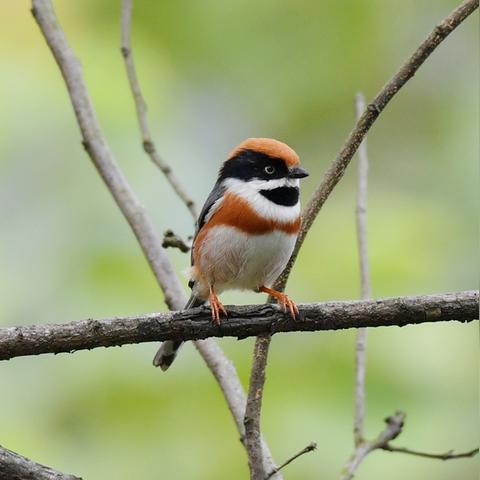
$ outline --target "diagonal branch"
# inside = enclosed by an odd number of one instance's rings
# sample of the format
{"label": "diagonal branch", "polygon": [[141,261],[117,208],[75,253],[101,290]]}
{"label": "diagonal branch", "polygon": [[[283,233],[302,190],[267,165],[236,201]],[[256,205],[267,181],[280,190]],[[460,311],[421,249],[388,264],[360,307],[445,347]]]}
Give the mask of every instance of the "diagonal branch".
{"label": "diagonal branch", "polygon": [[268,474],[265,480],[268,480],[273,477],[273,475],[282,469],[301,456],[307,453],[315,451],[317,447],[317,445],[315,442],[311,442],[310,444],[305,447],[300,451],[291,457],[278,467],[274,470]]}
{"label": "diagonal branch", "polygon": [[[356,126],[347,139],[334,161],[326,172],[319,186],[313,195],[302,216],[302,226],[292,255],[286,267],[274,284],[274,288],[279,291],[284,290],[299,251],[308,232],[326,200],[342,177],[352,158],[364,137],[387,104],[404,84],[410,79],[433,51],[454,29],[478,7],[478,0],[466,0],[443,21],[439,24],[381,91],[359,119]],[[363,389],[364,361],[364,353],[359,351],[366,345],[366,331],[361,331],[358,336],[357,347],[358,352],[357,359],[360,363],[360,367],[357,371],[357,389]],[[360,443],[363,427],[363,398],[357,397],[355,428],[355,442]],[[268,357],[268,350],[271,338],[267,343],[261,356],[257,350],[259,343],[255,345],[254,356],[262,365],[252,364],[252,379],[254,370],[265,370]],[[249,451],[249,459],[255,454]],[[260,424],[258,419],[254,424]]]}
{"label": "diagonal branch", "polygon": [[[0,328],[0,361],[20,356],[67,352],[88,349],[154,341],[175,340],[197,340],[213,336],[218,337],[230,336],[239,338],[280,332],[333,330],[364,327],[401,326],[452,320],[466,322],[478,319],[479,291],[463,292],[410,297],[317,303],[299,305],[299,318],[294,320],[276,305],[268,304],[249,306],[228,306],[229,317],[220,326],[212,325],[210,310],[204,307],[183,311],[147,314],[131,317],[76,321],[71,323],[7,327]],[[227,375],[233,371],[227,369],[222,372]],[[230,395],[236,396],[234,388]],[[245,409],[241,415],[242,422]]]}
{"label": "diagonal branch", "polygon": [[6,480],[81,480],[81,478],[70,474],[66,474],[35,462],[25,457],[0,446],[0,478]]}
{"label": "diagonal branch", "polygon": [[302,227],[293,253],[287,266],[276,282],[275,289],[280,290],[284,289],[296,258],[308,232],[325,202],[343,175],[351,160],[365,136],[386,106],[398,92],[417,71],[431,54],[450,33],[454,30],[472,13],[479,7],[479,0],[465,0],[439,24],[433,30],[392,78],[381,90],[367,108],[346,140],[335,159],[325,173],[318,187],[306,207],[302,216]]}
{"label": "diagonal branch", "polygon": [[[69,46],[65,35],[57,20],[51,0],[32,0],[32,12],[64,78],[83,139],[83,145],[133,231],[164,294],[167,306],[172,310],[182,309],[186,302],[186,296],[148,216],[120,169],[101,130],[85,85],[80,63]],[[220,386],[231,412],[237,415],[234,419],[240,435],[244,435],[243,426],[243,418],[244,410],[239,414],[242,404],[242,396],[234,396],[240,384],[237,373],[233,365],[214,341],[210,339],[194,345],[197,349],[217,380],[221,378]],[[263,442],[264,457],[271,468],[275,468],[268,446]]]}
{"label": "diagonal branch", "polygon": [[[280,291],[284,290],[291,271],[307,234],[323,205],[335,187],[342,177],[352,158],[368,131],[386,106],[395,95],[416,72],[438,45],[478,7],[480,0],[466,0],[436,27],[395,75],[382,89],[362,115],[337,155],[335,159],[327,170],[302,215],[302,226],[292,255],[286,267],[275,283],[274,288]],[[363,398],[357,397],[355,427],[355,441],[359,444],[363,431]],[[357,362],[364,363],[364,353],[360,351],[365,348],[366,338],[366,331],[359,333],[357,344]],[[361,365],[357,372],[357,391],[362,390],[364,379],[364,369]]]}
{"label": "diagonal branch", "polygon": [[165,300],[169,308],[178,309],[184,306],[185,294],[181,285],[165,252],[161,246],[161,242],[154,228],[143,207],[119,167],[102,132],[90,98],[86,89],[81,66],[67,42],[65,35],[58,22],[50,0],[33,0],[32,12],[58,65],[66,84],[83,140],[83,145],[123,214],[130,225],[165,295]]}
{"label": "diagonal branch", "polygon": [[175,174],[171,168],[162,158],[159,154],[150,133],[147,116],[147,106],[141,91],[137,75],[131,47],[131,30],[132,0],[123,0],[122,5],[121,28],[121,51],[124,61],[128,79],[135,105],[139,127],[142,138],[142,144],[145,151],[153,162],[163,173],[173,189],[187,207],[195,222],[197,218],[197,213],[195,205],[188,193],[183,187]]}

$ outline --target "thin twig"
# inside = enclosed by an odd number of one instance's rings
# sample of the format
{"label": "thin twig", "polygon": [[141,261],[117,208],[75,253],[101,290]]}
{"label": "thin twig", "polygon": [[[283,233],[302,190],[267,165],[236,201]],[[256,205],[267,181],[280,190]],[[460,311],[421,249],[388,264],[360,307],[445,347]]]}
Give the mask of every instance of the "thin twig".
{"label": "thin twig", "polygon": [[379,434],[377,438],[371,441],[364,441],[356,447],[355,452],[349,460],[345,468],[341,473],[340,480],[351,480],[359,466],[367,455],[374,450],[381,448],[389,442],[397,437],[401,432],[404,424],[405,416],[404,412],[396,412],[395,414],[385,419],[387,425],[385,429]]}
{"label": "thin twig", "polygon": [[313,451],[317,448],[317,444],[314,442],[312,442],[304,448],[299,452],[290,458],[274,470],[269,474],[268,475],[265,480],[269,480],[273,475],[282,469],[301,456],[305,454]]}
{"label": "thin twig", "polygon": [[[176,312],[153,313],[129,317],[79,321],[63,324],[46,324],[0,328],[0,361],[20,356],[63,352],[145,342],[170,340],[183,341],[206,338],[211,336],[220,337],[230,336],[239,338],[283,332],[336,330],[350,328],[390,326],[401,326],[444,321],[470,321],[478,319],[479,295],[477,290],[456,293],[383,299],[317,303],[299,305],[299,319],[293,319],[276,305],[227,306],[229,318],[219,326],[212,325],[210,310],[205,307]],[[233,374],[234,369],[225,370],[224,382],[228,381],[228,375]],[[243,423],[245,408],[239,417]],[[210,357],[209,364],[219,360]],[[235,396],[235,387],[228,394]]]}
{"label": "thin twig", "polygon": [[[367,299],[371,297],[371,291],[368,256],[367,241],[367,203],[368,181],[368,170],[369,166],[368,162],[366,136],[365,136],[358,150],[358,175],[356,209],[356,220],[359,258],[361,285],[361,299]],[[366,356],[367,332],[367,328],[361,328],[357,330],[355,352],[355,373],[356,371],[355,396],[354,439],[355,446],[359,446],[364,438],[365,394]],[[365,110],[365,102],[363,94],[358,93],[355,102],[357,119],[359,119]]]}
{"label": "thin twig", "polygon": [[[69,46],[64,33],[56,17],[51,0],[32,0],[32,12],[64,78],[83,139],[83,145],[133,231],[164,294],[167,305],[171,310],[179,310],[183,308],[187,300],[185,293],[161,244],[160,240],[150,220],[117,164],[101,130],[86,88],[80,63]],[[223,366],[229,364],[229,360],[211,338],[195,346],[211,370],[216,379],[223,375]],[[237,403],[237,399],[229,396],[240,382],[233,364],[229,371],[229,377],[225,377],[219,384],[231,411],[239,412],[231,406]],[[266,443],[264,443],[264,459],[270,462],[270,469],[275,467]],[[243,412],[235,421],[237,426],[243,422]],[[231,388],[224,388],[231,382]],[[239,434],[243,435],[243,430],[239,430]]]}
{"label": "thin twig", "polygon": [[478,8],[479,0],[465,0],[454,11],[438,24],[407,61],[392,78],[381,90],[367,108],[346,140],[335,159],[325,173],[318,187],[304,210],[302,217],[302,227],[293,253],[287,266],[275,283],[275,289],[283,291],[296,258],[308,232],[325,202],[341,178],[364,137],[386,106],[398,92],[417,71],[431,54],[450,33],[456,28],[474,11]]}
{"label": "thin twig", "polygon": [[425,452],[418,451],[402,447],[395,447],[388,444],[380,448],[386,451],[403,453],[418,456],[434,459],[445,460],[468,458],[475,456],[479,453],[479,448],[476,448],[469,451],[460,453],[456,453],[452,450],[442,454],[436,454]]}
{"label": "thin twig", "polygon": [[[369,164],[367,152],[367,138],[365,136],[358,150],[358,177],[357,188],[356,211],[356,218],[359,258],[361,282],[361,298],[366,299],[371,298],[371,289],[367,242],[367,206],[368,176]],[[357,118],[360,118],[365,110],[365,100],[362,93],[357,93],[355,100],[356,112]]]}
{"label": "thin twig", "polygon": [[35,462],[19,454],[0,446],[0,480],[81,480],[81,478],[73,475],[60,472],[51,468]]}
{"label": "thin twig", "polygon": [[379,434],[377,438],[371,441],[365,441],[357,448],[354,454],[349,461],[346,468],[342,473],[341,480],[351,480],[360,464],[367,455],[371,452],[378,449],[393,452],[397,452],[439,460],[447,460],[473,457],[479,453],[478,448],[465,452],[456,454],[451,450],[442,454],[435,454],[417,451],[401,447],[394,447],[388,443],[399,436],[404,426],[405,416],[404,412],[396,412],[395,414],[385,419],[387,425],[385,429]]}
{"label": "thin twig", "polygon": [[178,196],[187,207],[195,222],[197,218],[197,213],[195,205],[193,201],[187,192],[183,187],[171,168],[162,158],[159,154],[150,133],[147,116],[147,106],[141,91],[137,75],[131,47],[131,30],[132,0],[122,0],[121,30],[121,51],[124,61],[127,75],[135,105],[142,141],[143,148],[150,158],[153,163],[161,170],[172,187]]}
{"label": "thin twig", "polygon": [[183,253],[188,253],[192,247],[188,244],[180,237],[171,230],[167,230],[164,233],[162,244],[162,248],[177,248]]}
{"label": "thin twig", "polygon": [[271,335],[259,335],[256,339],[251,373],[244,420],[245,432],[244,444],[248,455],[251,480],[264,480],[267,475],[264,465],[262,454],[260,430],[260,418],[265,380],[265,374]]}

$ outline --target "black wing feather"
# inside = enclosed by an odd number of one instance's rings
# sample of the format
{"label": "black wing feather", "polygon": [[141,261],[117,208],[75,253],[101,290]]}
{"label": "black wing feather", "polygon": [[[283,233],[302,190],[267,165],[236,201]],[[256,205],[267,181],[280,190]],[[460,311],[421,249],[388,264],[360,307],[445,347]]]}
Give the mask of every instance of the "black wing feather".
{"label": "black wing feather", "polygon": [[[207,198],[196,223],[196,228],[194,237],[193,242],[194,243],[198,233],[205,223],[205,219],[214,204],[218,200],[223,196],[225,189],[223,182],[217,181],[212,190]],[[193,267],[193,249],[192,247],[191,256],[191,264]]]}

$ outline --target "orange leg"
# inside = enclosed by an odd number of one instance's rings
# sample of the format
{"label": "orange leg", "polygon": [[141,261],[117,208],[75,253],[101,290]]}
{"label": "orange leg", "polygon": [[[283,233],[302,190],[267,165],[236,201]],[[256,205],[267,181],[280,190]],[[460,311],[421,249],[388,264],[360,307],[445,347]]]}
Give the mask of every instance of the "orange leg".
{"label": "orange leg", "polygon": [[213,286],[209,286],[209,300],[212,316],[212,321],[214,325],[220,325],[220,312],[223,312],[226,317],[227,313],[224,307],[218,298],[214,291]]}
{"label": "orange leg", "polygon": [[294,301],[293,301],[285,294],[264,286],[259,287],[259,292],[263,292],[277,299],[277,301],[283,308],[286,313],[288,310],[294,320],[299,314],[299,311]]}

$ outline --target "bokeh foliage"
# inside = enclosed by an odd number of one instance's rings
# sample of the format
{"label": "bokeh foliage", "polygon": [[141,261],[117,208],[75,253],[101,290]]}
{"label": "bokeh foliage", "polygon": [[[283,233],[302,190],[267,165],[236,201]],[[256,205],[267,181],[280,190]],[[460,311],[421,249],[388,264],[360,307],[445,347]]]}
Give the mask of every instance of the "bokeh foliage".
{"label": "bokeh foliage", "polygon": [[[136,0],[134,14],[133,44],[140,78],[149,105],[152,130],[160,150],[200,204],[207,195],[223,157],[236,144],[247,136],[272,136],[288,142],[297,150],[311,174],[301,195],[306,200],[353,125],[353,95],[361,89],[370,99],[456,1],[264,1],[201,1],[157,2]],[[12,325],[129,314],[165,309],[162,297],[132,235],[80,145],[80,137],[60,75],[24,1],[3,2],[0,35],[1,91],[0,194],[0,325]],[[190,344],[166,376],[149,366],[156,345],[149,344],[65,355],[21,358],[0,364],[0,443],[39,461],[90,479],[241,479],[247,476],[246,459],[220,391]],[[478,13],[450,36],[382,115],[370,134],[369,246],[374,296],[430,293],[478,287],[476,192],[478,176]],[[445,324],[371,330],[368,355],[367,434],[376,435],[384,417],[400,407],[408,413],[406,428],[397,444],[438,452],[477,445],[477,326]],[[353,331],[342,332],[280,335],[274,339],[269,366],[263,417],[264,430],[278,462],[315,439],[320,449],[288,467],[287,479],[334,478],[352,450]],[[169,227],[185,236],[193,233],[190,216],[140,149],[134,111],[119,52],[119,1],[56,1],[61,22],[84,67],[86,78],[105,132],[120,163],[161,231]],[[359,287],[354,220],[355,168],[353,164],[321,213],[298,260],[287,291],[298,301],[357,298]],[[478,460],[439,462],[380,452],[372,455],[360,469],[357,479],[476,478]],[[226,340],[220,342],[235,362],[244,383],[248,378],[252,340]],[[236,292],[224,295],[227,303],[260,302],[264,297]],[[179,273],[189,265],[187,256],[169,251]]]}

